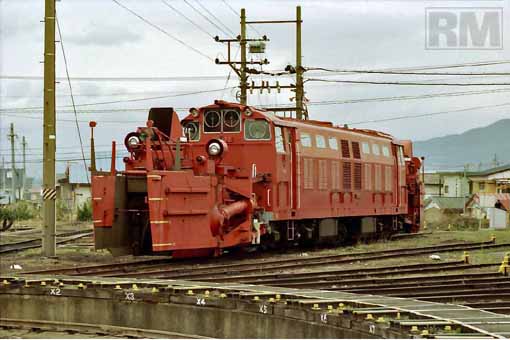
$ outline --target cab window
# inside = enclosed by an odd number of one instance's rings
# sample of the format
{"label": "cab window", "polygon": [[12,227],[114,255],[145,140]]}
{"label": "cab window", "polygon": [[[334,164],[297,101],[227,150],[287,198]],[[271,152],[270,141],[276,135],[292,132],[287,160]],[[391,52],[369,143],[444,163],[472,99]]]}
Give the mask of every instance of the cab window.
{"label": "cab window", "polygon": [[382,148],[382,152],[385,157],[389,157],[390,155],[389,148],[387,146],[383,146]]}
{"label": "cab window", "polygon": [[326,148],[326,142],[324,136],[320,135],[316,135],[315,137],[316,145],[317,148]]}
{"label": "cab window", "polygon": [[311,147],[312,145],[311,137],[310,134],[306,133],[300,133],[300,137],[301,145],[304,147]]}
{"label": "cab window", "polygon": [[183,124],[185,136],[187,137],[189,141],[199,141],[200,139],[200,132],[199,123],[195,121],[188,121]]}
{"label": "cab window", "polygon": [[363,142],[362,145],[362,152],[365,154],[370,154],[370,147],[368,142]]}
{"label": "cab window", "polygon": [[374,155],[379,156],[380,154],[380,148],[378,144],[372,144],[372,151]]}
{"label": "cab window", "polygon": [[334,137],[329,137],[328,143],[329,141],[329,147],[334,150],[338,150],[338,143],[336,138]]}
{"label": "cab window", "polygon": [[246,140],[269,140],[271,139],[269,123],[263,119],[246,119],[244,123],[244,135]]}
{"label": "cab window", "polygon": [[284,140],[283,133],[281,127],[275,127],[275,143],[276,151],[279,153],[285,153]]}

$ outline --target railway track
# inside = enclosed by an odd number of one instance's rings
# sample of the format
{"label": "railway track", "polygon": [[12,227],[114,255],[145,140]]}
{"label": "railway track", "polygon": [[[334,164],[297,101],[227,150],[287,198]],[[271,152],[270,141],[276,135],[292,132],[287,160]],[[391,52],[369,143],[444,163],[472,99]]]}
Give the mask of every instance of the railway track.
{"label": "railway track", "polygon": [[497,273],[497,269],[500,263],[469,263],[469,259],[441,262],[415,263],[399,265],[375,266],[360,268],[341,268],[345,264],[360,264],[384,259],[407,258],[435,253],[456,252],[470,250],[510,250],[510,243],[497,244],[493,241],[482,242],[454,243],[416,248],[408,248],[318,256],[269,259],[232,260],[228,258],[214,259],[205,264],[200,264],[192,260],[176,262],[167,257],[129,262],[39,271],[30,273],[47,275],[60,274],[86,278],[86,276],[101,276],[107,279],[124,278],[189,280],[202,284],[209,282],[217,284],[251,284],[296,289],[314,289],[361,294],[375,294],[389,297],[410,298],[425,301],[462,304],[501,314],[510,314],[510,278]]}
{"label": "railway track", "polygon": [[[33,239],[17,242],[2,244],[0,246],[0,254],[5,254],[25,250],[29,249],[38,248],[42,246],[42,242],[41,238],[35,238]],[[64,244],[85,237],[92,235],[92,229],[87,229],[89,230],[72,231],[58,234],[56,244]]]}
{"label": "railway track", "polygon": [[300,273],[291,272],[285,273],[270,273],[239,275],[211,275],[198,278],[202,281],[227,282],[267,284],[271,285],[298,282],[298,283],[339,281],[343,279],[371,277],[377,277],[395,275],[431,273],[441,271],[445,272],[450,271],[468,270],[477,268],[494,267],[499,263],[475,264],[470,264],[463,261],[450,261],[448,262],[430,263],[422,264],[424,263],[395,266],[346,269],[339,270],[315,271]]}
{"label": "railway track", "polygon": [[78,323],[57,321],[20,319],[0,318],[0,327],[7,329],[28,329],[32,331],[37,331],[41,332],[46,331],[57,332],[61,332],[69,334],[85,334],[97,336],[112,336],[124,338],[153,338],[157,339],[166,338],[191,338],[196,339],[205,337],[197,336],[191,336],[186,334],[171,332],[145,329],[96,324]]}
{"label": "railway track", "polygon": [[261,275],[298,269],[346,264],[356,262],[364,262],[395,258],[406,257],[446,252],[485,249],[510,248],[510,244],[496,244],[492,241],[485,242],[455,243],[415,248],[402,248],[378,251],[304,257],[295,257],[280,259],[268,260],[261,257],[256,260],[234,260],[226,259],[218,263],[219,259],[213,260],[211,264],[201,264],[194,261],[185,261],[175,262],[168,258],[161,258],[128,262],[45,270],[31,271],[25,274],[48,274],[77,275],[82,276],[89,275],[111,277],[131,277],[209,279],[214,278],[220,280],[225,276],[252,275],[256,273]]}
{"label": "railway track", "polygon": [[487,242],[467,243],[457,243],[444,245],[415,248],[406,248],[347,254],[292,258],[253,262],[235,262],[226,264],[199,266],[192,268],[174,268],[168,265],[164,265],[159,268],[134,268],[129,272],[110,271],[101,273],[102,276],[119,277],[138,277],[186,279],[218,278],[224,276],[231,276],[235,274],[247,273],[249,274],[279,272],[292,270],[317,267],[323,267],[335,265],[347,264],[355,262],[364,262],[395,258],[410,257],[420,255],[456,251],[502,248],[510,248],[510,244],[495,244],[491,241]]}

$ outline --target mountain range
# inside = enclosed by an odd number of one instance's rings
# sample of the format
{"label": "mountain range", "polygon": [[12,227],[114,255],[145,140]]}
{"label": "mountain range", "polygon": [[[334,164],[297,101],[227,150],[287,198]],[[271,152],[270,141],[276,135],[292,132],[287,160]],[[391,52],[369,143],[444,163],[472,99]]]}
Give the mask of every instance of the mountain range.
{"label": "mountain range", "polygon": [[437,170],[463,170],[465,165],[469,164],[469,170],[473,171],[486,169],[495,166],[510,163],[510,119],[503,119],[484,127],[472,129],[460,134],[451,135],[414,142],[413,154],[420,157],[425,156],[425,167],[426,171]]}

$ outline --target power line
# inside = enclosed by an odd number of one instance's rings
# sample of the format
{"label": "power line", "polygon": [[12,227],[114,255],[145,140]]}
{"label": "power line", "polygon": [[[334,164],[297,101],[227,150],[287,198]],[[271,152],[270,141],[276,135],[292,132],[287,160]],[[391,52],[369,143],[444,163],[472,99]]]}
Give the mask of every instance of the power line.
{"label": "power line", "polygon": [[[202,75],[198,76],[183,76],[161,77],[148,76],[142,77],[74,77],[70,80],[77,81],[93,81],[98,82],[102,81],[145,82],[190,81],[225,80],[226,76],[205,76]],[[495,61],[479,62],[459,64],[428,66],[419,66],[403,68],[393,68],[381,69],[381,71],[402,71],[425,70],[432,70],[453,68],[474,67],[497,65],[510,63],[510,60],[505,60],[501,61]],[[13,80],[41,80],[44,78],[40,76],[14,75],[0,75],[0,79]],[[66,77],[60,77],[56,80],[66,80]]]}
{"label": "power line", "polygon": [[[74,81],[89,81],[100,82],[104,81],[113,82],[119,81],[124,82],[153,82],[196,81],[219,80],[225,79],[225,76],[183,76],[161,77],[145,76],[147,77],[76,77],[70,78]],[[0,79],[13,80],[41,80],[44,78],[40,76],[12,75],[0,75]],[[66,77],[57,77],[56,80],[66,80]]]}
{"label": "power line", "polygon": [[[1,115],[10,117],[28,119],[37,120],[41,120],[44,118],[41,116],[36,117],[32,116],[16,114],[2,113]],[[130,121],[110,120],[101,120],[100,123],[105,124],[140,124],[140,121]],[[68,122],[75,123],[75,119],[57,119],[57,122]],[[83,120],[78,120],[78,123],[83,123],[88,125],[89,121]],[[145,109],[144,112],[146,111]]]}
{"label": "power line", "polygon": [[378,69],[381,71],[415,71],[434,70],[454,68],[476,67],[491,66],[505,64],[509,64],[510,60],[499,60],[495,61],[485,61],[465,63],[450,64],[440,65],[417,66],[401,68],[392,68]]}
{"label": "power line", "polygon": [[510,102],[504,102],[506,103],[492,105],[471,107],[460,109],[428,113],[413,115],[400,115],[402,116],[384,118],[371,120],[359,121],[347,123],[349,125],[356,125],[370,123],[383,122],[399,120],[406,119],[412,119],[440,115],[476,110],[484,109],[501,107],[510,106]]}
{"label": "power line", "polygon": [[[333,105],[348,104],[370,102],[398,101],[403,100],[429,99],[430,98],[447,97],[462,96],[475,95],[490,94],[510,92],[510,88],[502,88],[498,89],[472,91],[447,92],[418,95],[400,96],[379,97],[338,100],[332,100],[312,101],[307,104],[313,106]],[[113,109],[77,110],[81,113],[103,113],[127,111],[136,112],[146,111],[146,108],[117,108]],[[17,110],[39,110],[42,108],[22,108],[0,109],[0,114],[3,112],[14,112]],[[73,112],[66,110],[59,110],[59,113],[68,113]],[[183,107],[181,108],[173,108],[176,110],[184,110],[188,109]],[[264,108],[264,105],[260,105],[259,108]],[[219,89],[215,91],[222,91],[225,89]],[[232,89],[236,87],[228,87]],[[90,103],[86,105],[94,105]]]}
{"label": "power line", "polygon": [[[240,16],[240,13],[235,10],[226,0],[222,0],[222,1],[230,10],[236,17],[238,20]],[[261,35],[262,35],[252,24],[248,25],[256,34]]]}
{"label": "power line", "polygon": [[211,61],[215,61],[210,57],[208,56],[204,53],[183,41],[159,26],[151,22],[147,19],[126,6],[118,1],[119,0],[111,0],[119,6],[126,10],[147,24],[161,32],[175,41],[179,43],[187,48],[204,57]]}
{"label": "power line", "polygon": [[[97,102],[87,103],[76,105],[77,107],[81,107],[101,105],[116,104],[120,103],[133,102],[147,101],[151,100],[162,99],[185,96],[192,95],[208,93],[223,91],[226,89],[225,88],[208,90],[203,90],[178,94],[166,95],[162,96],[146,97],[141,98],[120,100],[110,101]],[[6,111],[17,110],[39,110],[44,108],[39,106],[40,107],[33,107],[11,108],[1,108],[0,112]],[[60,106],[57,106],[62,108],[67,107],[73,107],[73,105],[64,105]]]}
{"label": "power line", "polygon": [[[75,146],[63,146],[57,147],[57,150],[78,149],[77,148],[81,147],[77,145]],[[111,144],[102,144],[100,145],[95,145],[97,149],[97,147],[108,147],[110,148],[104,151],[112,150],[111,149]],[[26,148],[26,150],[41,150],[44,148],[42,147],[29,147],[31,148]],[[9,152],[10,150],[10,148],[6,149],[0,149],[0,152]],[[121,147],[125,147],[123,145],[117,144],[117,148]],[[86,145],[86,147],[90,147],[90,145]],[[74,151],[77,152],[79,151]],[[36,153],[39,154],[41,153]]]}
{"label": "power line", "polygon": [[506,72],[493,72],[471,73],[461,73],[439,72],[427,72],[405,71],[395,71],[373,70],[347,69],[331,69],[319,67],[307,67],[305,71],[322,71],[336,73],[364,74],[374,74],[397,75],[429,75],[452,76],[510,76],[510,73]]}
{"label": "power line", "polygon": [[405,100],[409,100],[424,99],[446,97],[463,96],[474,95],[489,94],[510,92],[510,88],[504,88],[500,89],[487,90],[473,91],[447,92],[440,93],[426,94],[420,95],[398,96],[383,97],[365,98],[356,99],[336,100],[312,101],[307,104],[310,106],[335,105],[371,102],[398,101]]}
{"label": "power line", "polygon": [[[79,158],[68,158],[66,159],[56,159],[55,162],[67,162],[80,161],[83,159]],[[36,164],[40,163],[44,163],[42,159],[33,159],[31,160],[27,160],[26,163]],[[96,157],[96,159],[111,159],[111,156],[105,156],[103,157]],[[115,157],[117,158],[115,159],[122,159],[126,156],[124,155],[120,155]],[[86,161],[90,161],[91,159],[86,157]],[[16,161],[15,164],[17,164],[21,163],[20,161]],[[10,164],[13,162],[5,162],[5,164]]]}
{"label": "power line", "polygon": [[[234,69],[230,68],[227,78],[225,82],[224,89],[222,92],[222,100],[224,97],[226,89],[227,91],[228,86],[233,70]],[[238,47],[235,54],[234,59],[237,59],[238,54],[241,48],[239,45]]]}
{"label": "power line", "polygon": [[[222,28],[213,21],[211,20],[205,15],[195,7],[187,0],[183,0],[186,4],[202,17],[207,21],[221,32],[226,35],[228,36],[232,34],[233,33],[229,33]],[[232,35],[235,36],[235,35],[236,34]]]}
{"label": "power line", "polygon": [[164,4],[178,14],[184,18],[199,30],[204,33],[210,37],[214,39],[214,36],[205,29],[198,24],[194,21],[188,17],[183,13],[177,9],[165,0],[161,0],[163,3]]}
{"label": "power line", "polygon": [[203,9],[213,18],[219,22],[221,26],[222,26],[231,34],[235,37],[237,35],[216,16],[208,9],[198,0],[195,0],[196,3]]}
{"label": "power line", "polygon": [[76,110],[75,100],[74,99],[72,86],[69,74],[68,64],[64,46],[63,38],[59,21],[56,14],[56,24],[60,40],[60,44],[62,52],[68,83],[69,86],[70,96],[74,113],[75,120],[78,137],[80,144],[81,151],[85,173],[86,173],[87,183],[90,183],[90,178],[89,180],[87,165],[85,160],[85,156],[82,139],[80,127],[78,121],[78,116]]}
{"label": "power line", "polygon": [[436,83],[414,82],[403,82],[395,81],[397,82],[383,81],[373,81],[351,80],[338,80],[314,78],[307,78],[306,81],[323,82],[337,83],[358,84],[384,85],[410,86],[509,86],[510,83]]}
{"label": "power line", "polygon": [[[307,104],[310,106],[318,106],[337,105],[358,103],[371,102],[398,101],[407,100],[428,99],[433,98],[461,96],[476,95],[502,93],[510,92],[510,88],[502,88],[500,89],[472,91],[447,92],[418,95],[381,97],[338,100],[332,100],[312,101]],[[147,108],[117,108],[115,109],[105,109],[83,110],[76,110],[80,113],[99,113],[130,112],[146,112]],[[107,121],[106,119],[105,123],[139,123],[139,121]],[[17,117],[19,115],[10,114],[6,114],[2,111],[0,114],[13,117]],[[72,113],[72,111],[66,110],[59,110],[58,113]],[[25,116],[19,116],[24,118],[39,119],[39,117]],[[174,108],[175,110],[184,111],[188,109],[183,107],[184,108]],[[260,105],[257,107],[262,108],[269,105]],[[6,112],[16,112],[11,110],[5,109]],[[59,121],[71,121],[69,120],[59,119]],[[79,121],[86,124],[88,121]],[[268,106],[275,107],[275,105],[270,105]],[[23,110],[28,108],[19,108]],[[283,107],[286,105],[280,105]]]}
{"label": "power line", "polygon": [[[97,93],[78,93],[74,92],[73,95],[75,97],[109,97],[120,96],[143,95],[150,95],[148,94],[155,95],[155,94],[162,95],[181,95],[183,96],[188,94],[191,92],[183,91],[165,91],[162,90],[158,91],[131,91],[119,92]],[[39,95],[35,96],[23,95],[0,95],[0,98],[41,98],[44,96]],[[67,93],[62,93],[56,96],[59,97],[67,97],[71,94]],[[202,91],[214,91],[212,90],[199,90]]]}

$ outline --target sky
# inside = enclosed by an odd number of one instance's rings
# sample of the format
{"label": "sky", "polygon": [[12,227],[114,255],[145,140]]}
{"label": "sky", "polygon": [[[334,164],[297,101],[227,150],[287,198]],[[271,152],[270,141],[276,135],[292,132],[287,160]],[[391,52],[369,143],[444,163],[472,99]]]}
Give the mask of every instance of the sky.
{"label": "sky", "polygon": [[[295,18],[295,5],[302,5],[303,27],[303,65],[308,68],[343,70],[422,69],[436,66],[473,64],[483,62],[502,62],[496,65],[439,69],[434,71],[461,75],[407,75],[307,71],[304,76],[322,81],[308,80],[305,86],[310,118],[383,131],[402,139],[420,140],[458,133],[510,117],[510,75],[472,75],[468,73],[510,73],[508,21],[510,8],[508,0],[454,0],[450,1],[392,0],[297,1],[275,0],[242,1],[235,0],[117,0],[65,0],[57,2],[57,15],[63,37],[57,37],[57,76],[61,78],[57,84],[58,125],[57,130],[57,159],[72,160],[80,157],[80,141],[72,107],[61,47],[65,50],[83,145],[87,154],[90,135],[87,121],[97,120],[96,145],[100,156],[107,155],[112,139],[121,144],[126,133],[144,125],[149,108],[155,106],[174,106],[182,117],[189,108],[210,104],[216,99],[236,101],[237,79],[227,66],[214,64],[214,58],[226,58],[227,46],[214,41],[213,36],[231,37],[239,31],[239,17],[235,14],[244,6],[249,20],[291,20]],[[16,136],[16,163],[21,160],[21,137],[25,136],[28,143],[27,157],[32,173],[40,174],[42,154],[42,112],[44,33],[44,0],[0,0],[0,156],[10,159],[8,133],[10,124],[14,123]],[[494,49],[426,49],[427,11],[436,10],[458,15],[460,7],[482,19],[482,7],[500,11],[502,17],[498,27],[502,45]],[[256,38],[266,34],[269,39],[264,55],[250,55],[249,59],[267,58],[271,63],[263,68],[268,71],[281,70],[288,64],[295,64],[295,30],[292,24],[253,25],[248,28],[248,38]],[[292,105],[289,99],[294,94],[283,89],[282,93],[255,93],[249,96],[250,105]],[[421,85],[338,83],[338,80],[392,83],[413,82]],[[275,77],[253,76],[253,81],[268,80],[274,85]],[[290,84],[294,79],[282,76],[280,84]],[[432,85],[432,84],[483,84],[475,86]],[[171,77],[166,82],[149,78]],[[57,167],[61,171],[66,162],[62,161]],[[231,56],[235,58],[237,48],[233,47]]]}

